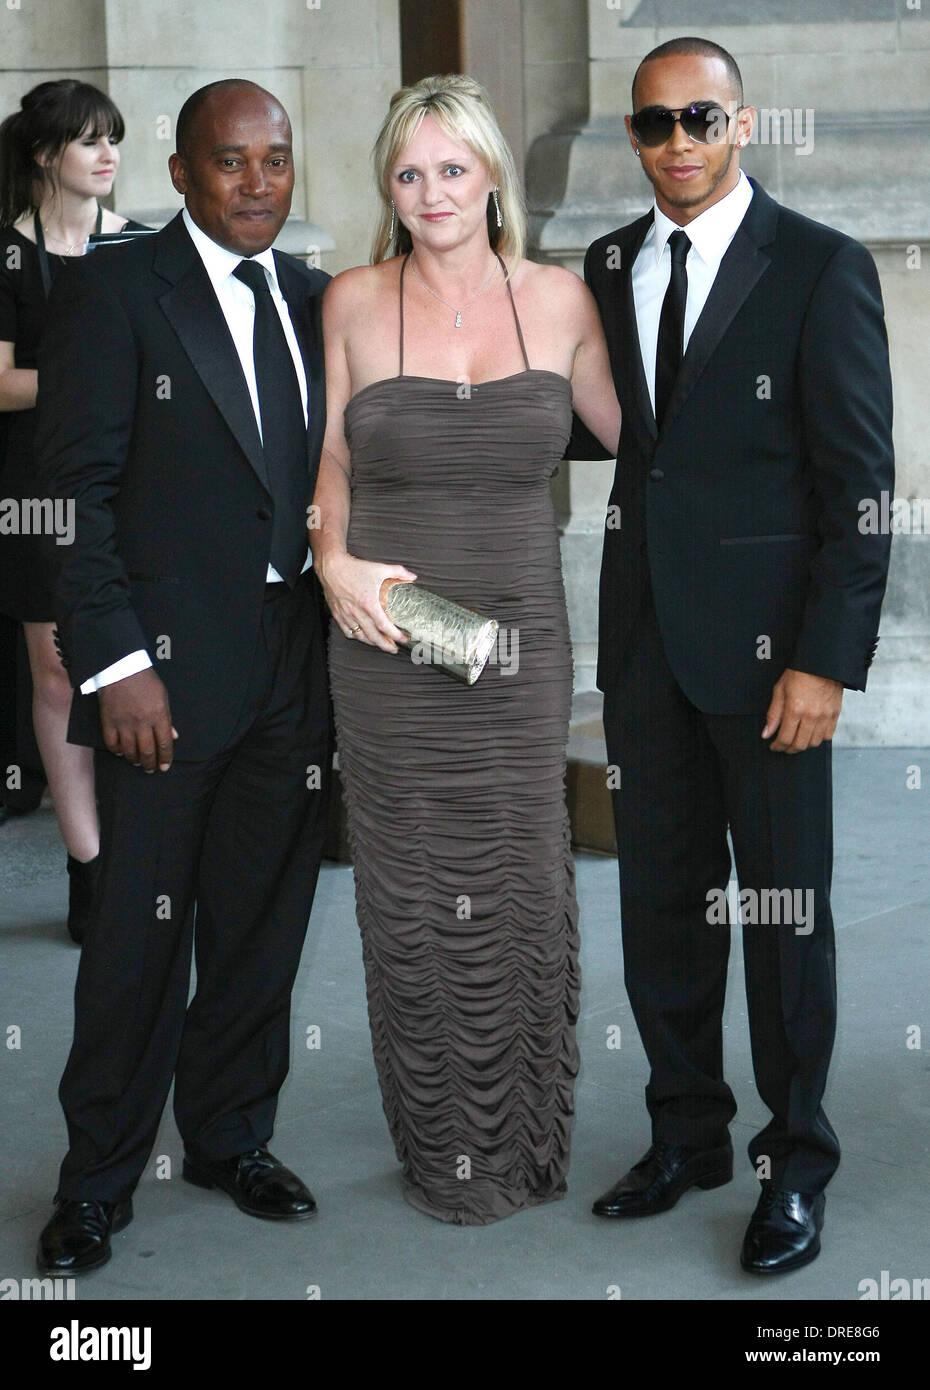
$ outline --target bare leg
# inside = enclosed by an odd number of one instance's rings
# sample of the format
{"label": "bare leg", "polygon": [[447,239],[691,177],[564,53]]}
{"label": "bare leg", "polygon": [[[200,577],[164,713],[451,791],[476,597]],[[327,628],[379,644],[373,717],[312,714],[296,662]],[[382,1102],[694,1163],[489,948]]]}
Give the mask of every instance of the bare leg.
{"label": "bare leg", "polygon": [[34,686],[33,716],[36,736],[62,836],[69,853],[76,860],[86,862],[95,858],[99,850],[99,833],[94,788],[93,750],[67,743],[67,727],[73,692],[53,641],[54,623],[26,623],[24,627]]}

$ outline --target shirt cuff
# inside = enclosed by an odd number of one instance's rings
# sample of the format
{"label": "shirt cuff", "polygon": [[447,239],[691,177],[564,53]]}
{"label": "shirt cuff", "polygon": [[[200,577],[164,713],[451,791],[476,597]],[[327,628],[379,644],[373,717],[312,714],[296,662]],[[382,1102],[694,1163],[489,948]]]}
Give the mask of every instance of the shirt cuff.
{"label": "shirt cuff", "polygon": [[[266,579],[266,583],[279,582],[284,582],[282,577],[276,569],[269,563],[267,568]],[[302,574],[312,567],[312,554],[309,550],[300,573]]]}
{"label": "shirt cuff", "polygon": [[106,686],[152,666],[152,661],[143,648],[122,658],[80,685],[81,694],[91,694]]}

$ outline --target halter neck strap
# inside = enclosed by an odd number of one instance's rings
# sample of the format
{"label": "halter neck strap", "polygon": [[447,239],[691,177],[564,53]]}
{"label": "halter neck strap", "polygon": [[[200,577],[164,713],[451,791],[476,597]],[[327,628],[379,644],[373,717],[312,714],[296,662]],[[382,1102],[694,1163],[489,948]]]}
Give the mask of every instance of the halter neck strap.
{"label": "halter neck strap", "polygon": [[[399,361],[398,376],[404,376],[404,298],[403,287],[405,270],[413,251],[405,255],[400,268],[399,279]],[[501,267],[507,287],[525,370],[531,370],[510,280],[507,274],[505,263],[499,254],[495,250],[495,255]]]}

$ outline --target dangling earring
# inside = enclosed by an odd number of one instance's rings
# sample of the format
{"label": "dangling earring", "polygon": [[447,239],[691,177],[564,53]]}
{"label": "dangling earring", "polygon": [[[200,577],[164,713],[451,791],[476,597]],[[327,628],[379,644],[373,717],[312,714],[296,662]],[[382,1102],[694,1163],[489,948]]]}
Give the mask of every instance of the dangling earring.
{"label": "dangling earring", "polygon": [[396,208],[393,198],[391,201],[391,221],[389,235],[389,240],[393,240],[394,238],[396,223]]}
{"label": "dangling earring", "polygon": [[634,147],[634,153],[636,157],[641,157],[640,154],[640,150],[638,145]]}
{"label": "dangling earring", "polygon": [[499,198],[499,191],[498,187],[495,187],[492,194],[496,213],[496,224],[499,229],[503,226],[503,222]]}

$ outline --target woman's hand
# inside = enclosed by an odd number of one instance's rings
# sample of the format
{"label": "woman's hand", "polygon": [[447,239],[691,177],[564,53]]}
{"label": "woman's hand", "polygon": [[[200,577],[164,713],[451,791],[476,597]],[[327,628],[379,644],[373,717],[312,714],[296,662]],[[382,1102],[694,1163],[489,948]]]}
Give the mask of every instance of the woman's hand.
{"label": "woman's hand", "polygon": [[359,559],[346,552],[336,556],[328,556],[320,564],[317,571],[324,588],[325,596],[334,618],[346,636],[393,653],[408,642],[407,635],[391,621],[380,602],[380,590],[385,578],[411,582],[418,576],[403,566],[382,564]]}

